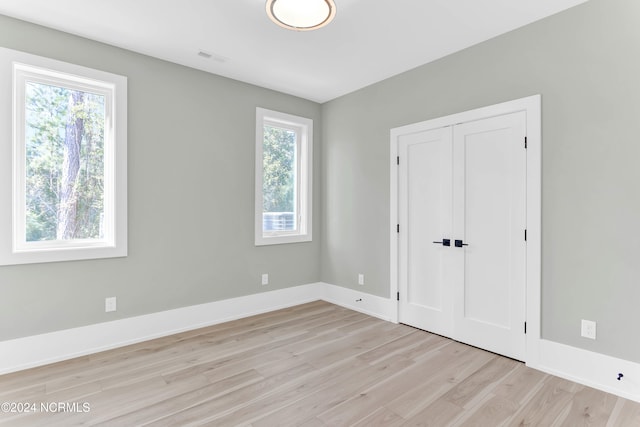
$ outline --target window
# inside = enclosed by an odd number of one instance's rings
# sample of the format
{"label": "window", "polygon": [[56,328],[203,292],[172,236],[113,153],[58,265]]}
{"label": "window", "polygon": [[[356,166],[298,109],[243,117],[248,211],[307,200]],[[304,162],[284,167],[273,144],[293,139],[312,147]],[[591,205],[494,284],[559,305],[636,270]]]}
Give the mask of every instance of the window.
{"label": "window", "polygon": [[263,245],[312,241],[312,146],[313,120],[283,113],[257,108],[256,113],[256,189],[255,212],[255,245]]}
{"label": "window", "polygon": [[12,93],[1,93],[0,122],[4,129],[0,135],[1,166],[10,176],[3,176],[0,192],[2,200],[0,211],[0,265],[59,261],[126,256],[126,78],[103,72],[2,48],[0,52],[0,84],[9,89],[7,82],[12,82]]}

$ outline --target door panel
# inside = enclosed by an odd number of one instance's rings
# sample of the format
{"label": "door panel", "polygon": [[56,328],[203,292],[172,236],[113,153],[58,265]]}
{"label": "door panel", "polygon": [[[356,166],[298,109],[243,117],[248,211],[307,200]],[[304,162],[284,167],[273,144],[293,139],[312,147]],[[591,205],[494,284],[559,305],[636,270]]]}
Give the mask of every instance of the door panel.
{"label": "door panel", "polygon": [[400,220],[406,230],[401,233],[399,252],[403,261],[400,293],[404,308],[401,312],[401,321],[423,328],[429,327],[431,331],[442,334],[451,333],[451,294],[446,290],[448,278],[445,271],[449,270],[451,253],[447,251],[448,247],[432,242],[451,237],[452,219],[451,213],[452,157],[451,128],[443,128],[405,136],[400,140],[400,157],[407,160],[402,169],[406,172],[400,177],[401,183],[400,200],[401,198]]}
{"label": "door panel", "polygon": [[508,147],[503,147],[508,141],[509,128],[466,135],[459,135],[466,128],[455,130],[461,141],[464,159],[464,186],[458,197],[464,197],[464,210],[463,228],[455,236],[463,236],[465,241],[472,246],[466,248],[464,260],[464,296],[464,317],[481,321],[498,326],[507,327],[509,322],[508,304],[511,231],[510,222],[510,181]]}
{"label": "door panel", "polygon": [[454,235],[468,244],[455,253],[454,270],[458,273],[456,278],[454,304],[454,318],[456,339],[517,359],[524,358],[525,342],[524,328],[525,312],[525,270],[526,244],[524,237],[526,222],[526,152],[524,148],[525,112],[512,114],[463,124],[454,127]]}

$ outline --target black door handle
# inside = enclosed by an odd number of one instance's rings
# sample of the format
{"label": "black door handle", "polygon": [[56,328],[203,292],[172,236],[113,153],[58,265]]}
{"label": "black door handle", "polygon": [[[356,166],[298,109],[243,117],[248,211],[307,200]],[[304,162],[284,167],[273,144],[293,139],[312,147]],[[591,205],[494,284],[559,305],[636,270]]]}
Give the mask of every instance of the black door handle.
{"label": "black door handle", "polygon": [[455,240],[455,247],[459,247],[468,246],[468,244],[462,242],[464,241],[460,240]]}
{"label": "black door handle", "polygon": [[442,244],[444,246],[450,246],[450,239],[442,239],[444,240],[437,242],[439,241],[435,241],[432,243],[438,244]]}

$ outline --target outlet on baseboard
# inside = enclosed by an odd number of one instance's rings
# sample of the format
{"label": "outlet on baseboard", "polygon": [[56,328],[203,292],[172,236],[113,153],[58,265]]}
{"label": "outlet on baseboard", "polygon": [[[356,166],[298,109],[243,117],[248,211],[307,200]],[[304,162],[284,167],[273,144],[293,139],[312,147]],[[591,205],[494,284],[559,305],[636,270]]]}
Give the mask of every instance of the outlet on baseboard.
{"label": "outlet on baseboard", "polygon": [[584,320],[583,318],[581,325],[581,336],[587,338],[595,340],[596,338],[596,322],[594,321]]}
{"label": "outlet on baseboard", "polygon": [[117,301],[116,297],[109,297],[105,299],[105,312],[113,312],[117,310]]}
{"label": "outlet on baseboard", "polygon": [[360,273],[359,275],[358,273],[358,284],[360,285],[364,285],[364,274]]}
{"label": "outlet on baseboard", "polygon": [[268,285],[269,283],[269,276],[266,272],[265,274],[262,274],[261,283],[263,285]]}

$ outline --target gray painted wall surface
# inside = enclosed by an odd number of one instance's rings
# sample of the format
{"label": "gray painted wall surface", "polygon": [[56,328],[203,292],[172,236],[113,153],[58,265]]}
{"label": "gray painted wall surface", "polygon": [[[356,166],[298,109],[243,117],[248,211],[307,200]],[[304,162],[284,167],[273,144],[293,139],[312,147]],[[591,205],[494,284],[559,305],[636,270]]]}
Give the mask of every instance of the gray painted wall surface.
{"label": "gray painted wall surface", "polygon": [[[636,330],[640,322],[640,166],[640,25],[640,2],[632,0],[592,0],[570,10],[340,98],[323,105],[323,221],[322,281],[385,297],[389,296],[389,132],[391,128],[535,94],[542,94],[543,159],[542,326],[544,338],[640,363],[640,343]],[[598,341],[580,338],[580,318],[598,321]],[[357,273],[365,273],[366,286],[357,286]]]}
{"label": "gray painted wall surface", "polygon": [[[198,304],[318,281],[320,264],[320,221],[314,224],[314,242],[255,248],[253,233],[255,117],[255,107],[259,106],[311,118],[315,123],[315,177],[314,218],[320,218],[320,129],[321,107],[315,103],[220,77],[0,16],[0,46],[7,47],[128,76],[129,257],[118,259],[0,267],[0,340],[4,340]],[[104,313],[104,297],[118,296],[118,312]],[[260,286],[260,273],[270,273],[270,286]]]}

